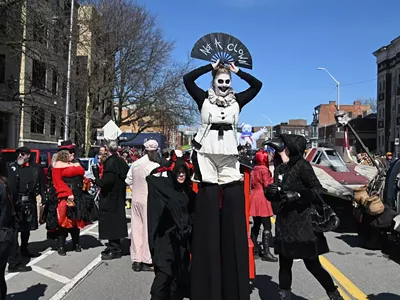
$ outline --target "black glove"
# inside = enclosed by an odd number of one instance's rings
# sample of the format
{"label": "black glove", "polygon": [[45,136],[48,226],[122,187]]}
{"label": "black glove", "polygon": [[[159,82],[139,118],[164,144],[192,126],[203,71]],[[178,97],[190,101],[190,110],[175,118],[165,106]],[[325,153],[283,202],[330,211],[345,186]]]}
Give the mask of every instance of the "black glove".
{"label": "black glove", "polygon": [[271,138],[273,139],[268,140],[263,143],[264,147],[266,145],[271,147],[272,148],[278,153],[283,152],[285,148],[285,146],[283,140],[280,138]]}
{"label": "black glove", "polygon": [[92,171],[95,178],[98,179],[100,178],[99,171],[99,167],[97,165],[93,165],[92,167]]}
{"label": "black glove", "polygon": [[264,189],[264,194],[265,196],[268,200],[273,199],[277,196],[279,192],[278,185],[274,183],[273,183],[269,185]]}
{"label": "black glove", "polygon": [[290,191],[286,191],[281,194],[281,198],[282,202],[287,203],[292,203],[298,201],[301,197],[301,195],[297,192]]}

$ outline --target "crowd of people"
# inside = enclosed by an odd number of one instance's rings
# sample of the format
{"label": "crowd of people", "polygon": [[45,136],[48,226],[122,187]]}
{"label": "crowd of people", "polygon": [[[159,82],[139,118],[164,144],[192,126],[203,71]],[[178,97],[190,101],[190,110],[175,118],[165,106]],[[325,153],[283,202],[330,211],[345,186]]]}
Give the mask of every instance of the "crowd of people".
{"label": "crowd of people", "polygon": [[[181,300],[186,297],[195,300],[250,300],[248,247],[244,187],[238,159],[239,152],[236,134],[240,110],[256,96],[263,83],[231,63],[228,67],[218,61],[194,70],[184,76],[184,85],[199,107],[202,124],[192,143],[191,157],[177,149],[169,154],[165,151],[159,156],[159,146],[156,140],[147,140],[140,151],[127,151],[119,147],[115,140],[101,147],[93,168],[94,179],[90,180],[84,177],[85,171],[77,157],[75,145],[70,141],[64,141],[54,155],[48,173],[46,186],[39,167],[30,161],[30,149],[24,147],[17,149],[18,159],[8,169],[0,155],[0,276],[1,300],[6,296],[4,273],[8,259],[10,272],[26,272],[32,269],[22,263],[21,256],[35,257],[28,249],[29,231],[37,229],[39,223],[45,223],[49,238],[57,241],[57,252],[63,258],[66,254],[66,237],[71,234],[73,252],[81,252],[80,230],[92,222],[99,221],[99,240],[109,240],[101,254],[103,261],[122,258],[121,240],[129,236],[126,221],[126,190],[128,186],[132,192],[130,207],[131,212],[130,249],[132,268],[135,272],[149,271],[155,274],[150,292],[152,300]],[[275,151],[273,175],[269,169],[270,156],[261,149],[255,154],[250,208],[253,224],[251,231],[255,254],[265,261],[279,262],[279,294],[281,299],[291,299],[292,267],[294,259],[302,259],[308,269],[321,284],[331,300],[343,299],[328,272],[322,268],[318,256],[330,251],[324,234],[315,230],[311,215],[311,206],[317,204],[321,186],[311,166],[303,157],[306,145],[305,137],[288,134],[270,141],[267,145]],[[208,72],[212,72],[213,84],[206,92],[195,84],[195,79]],[[231,86],[232,72],[251,86],[243,92],[235,93]],[[275,238],[272,234],[271,218],[276,214]],[[258,244],[258,236],[262,224],[262,248]],[[198,182],[198,193],[193,193],[192,182]],[[97,195],[90,193],[92,184],[96,186]],[[269,251],[272,246],[275,251],[276,257]],[[17,242],[21,232],[21,247]]]}

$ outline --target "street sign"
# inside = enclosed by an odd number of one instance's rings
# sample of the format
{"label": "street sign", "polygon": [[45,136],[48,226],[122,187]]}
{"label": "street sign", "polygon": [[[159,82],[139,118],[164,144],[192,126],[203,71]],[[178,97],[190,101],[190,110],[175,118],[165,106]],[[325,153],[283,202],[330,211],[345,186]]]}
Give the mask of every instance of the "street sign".
{"label": "street sign", "polygon": [[394,143],[397,147],[400,143],[399,138],[395,138],[395,141]]}
{"label": "street sign", "polygon": [[97,140],[104,140],[104,129],[97,129]]}
{"label": "street sign", "polygon": [[121,129],[111,120],[102,128],[104,131],[104,139],[109,140],[107,141],[113,140],[117,140],[118,138],[122,133]]}

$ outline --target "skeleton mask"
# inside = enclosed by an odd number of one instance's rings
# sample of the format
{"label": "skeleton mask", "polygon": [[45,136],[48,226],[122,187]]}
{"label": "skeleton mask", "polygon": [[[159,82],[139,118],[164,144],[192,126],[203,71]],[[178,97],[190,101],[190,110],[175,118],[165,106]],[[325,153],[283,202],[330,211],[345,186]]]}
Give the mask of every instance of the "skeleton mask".
{"label": "skeleton mask", "polygon": [[215,76],[213,83],[213,87],[215,92],[217,96],[221,96],[224,97],[229,93],[231,86],[231,78],[229,74],[225,73],[220,73]]}

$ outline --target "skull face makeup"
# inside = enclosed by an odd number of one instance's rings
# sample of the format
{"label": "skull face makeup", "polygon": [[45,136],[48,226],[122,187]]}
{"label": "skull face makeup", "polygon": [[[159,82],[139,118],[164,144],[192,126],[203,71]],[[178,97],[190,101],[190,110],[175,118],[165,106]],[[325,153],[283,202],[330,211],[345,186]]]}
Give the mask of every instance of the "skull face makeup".
{"label": "skull face makeup", "polygon": [[229,93],[231,86],[231,78],[230,74],[226,73],[220,73],[216,75],[213,82],[213,87],[215,92],[217,96],[221,96],[224,97]]}

